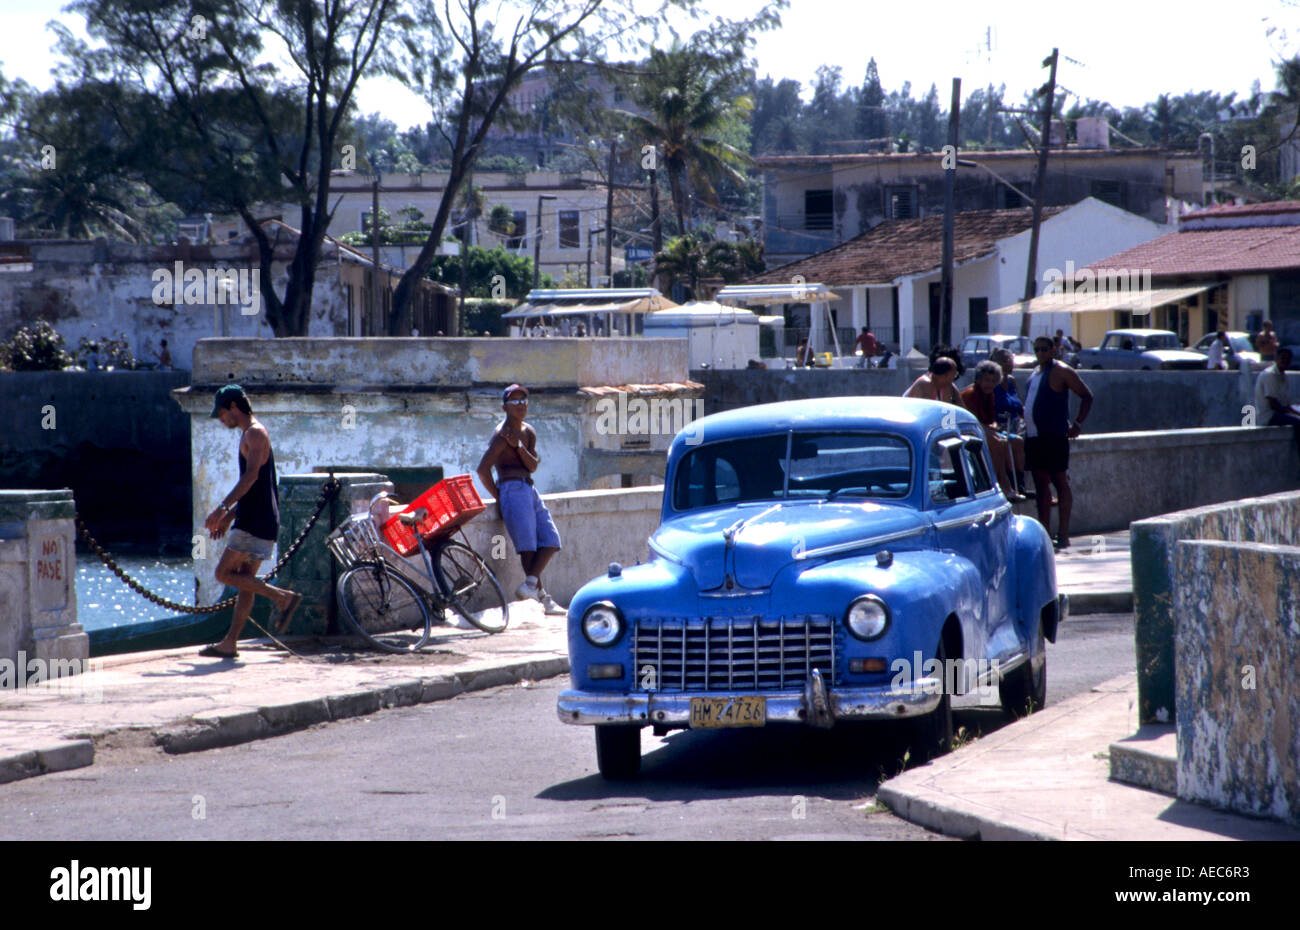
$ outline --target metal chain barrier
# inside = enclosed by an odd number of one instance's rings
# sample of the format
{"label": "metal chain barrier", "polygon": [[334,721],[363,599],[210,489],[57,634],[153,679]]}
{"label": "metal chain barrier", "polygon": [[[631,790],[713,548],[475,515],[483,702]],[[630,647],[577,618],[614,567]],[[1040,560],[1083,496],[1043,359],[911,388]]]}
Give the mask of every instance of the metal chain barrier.
{"label": "metal chain barrier", "polygon": [[[209,606],[201,607],[186,605],[166,599],[147,589],[117,565],[113,559],[88,532],[81,517],[78,513],[75,517],[76,525],[81,536],[105,565],[113,571],[128,586],[148,600],[165,608],[183,613],[204,615],[218,612],[234,604],[236,598],[232,597]],[[297,537],[268,574],[261,578],[268,583],[294,556],[311,531],[326,507],[339,493],[341,486],[332,473],[323,484],[315,512]]]}

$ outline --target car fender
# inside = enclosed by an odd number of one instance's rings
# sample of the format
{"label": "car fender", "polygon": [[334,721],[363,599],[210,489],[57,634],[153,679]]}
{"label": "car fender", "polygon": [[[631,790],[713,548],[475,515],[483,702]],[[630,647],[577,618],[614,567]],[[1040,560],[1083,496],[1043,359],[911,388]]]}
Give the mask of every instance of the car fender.
{"label": "car fender", "polygon": [[1028,642],[1033,642],[1035,638],[1032,634],[1039,619],[1043,615],[1045,639],[1052,642],[1056,640],[1058,617],[1054,609],[1046,617],[1041,612],[1044,606],[1056,603],[1057,591],[1054,555],[1051,540],[1047,532],[1037,520],[1023,516],[1016,516],[1012,528],[1016,599],[1016,618],[1022,634]]}
{"label": "car fender", "polygon": [[983,593],[983,581],[975,564],[952,552],[926,549],[893,552],[888,564],[882,566],[875,554],[832,560],[806,567],[796,564],[782,573],[773,589],[773,606],[778,613],[787,606],[793,612],[803,612],[808,604],[834,604],[843,613],[856,597],[869,593],[878,595],[890,609],[891,625],[882,645],[908,656],[916,649],[931,658],[946,619],[955,613],[962,626],[963,644],[982,643],[983,637],[975,628]]}

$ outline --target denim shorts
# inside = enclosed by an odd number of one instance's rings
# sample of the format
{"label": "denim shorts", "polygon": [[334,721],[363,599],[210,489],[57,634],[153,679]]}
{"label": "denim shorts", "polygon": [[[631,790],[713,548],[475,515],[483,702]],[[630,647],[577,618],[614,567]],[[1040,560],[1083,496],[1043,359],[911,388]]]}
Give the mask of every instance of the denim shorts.
{"label": "denim shorts", "polygon": [[561,540],[550,513],[533,486],[521,480],[509,480],[498,484],[500,510],[511,540],[517,552],[530,552],[544,547],[561,548]]}
{"label": "denim shorts", "polygon": [[226,549],[253,556],[264,561],[270,559],[275,545],[275,540],[265,540],[255,536],[242,529],[232,529],[227,537]]}

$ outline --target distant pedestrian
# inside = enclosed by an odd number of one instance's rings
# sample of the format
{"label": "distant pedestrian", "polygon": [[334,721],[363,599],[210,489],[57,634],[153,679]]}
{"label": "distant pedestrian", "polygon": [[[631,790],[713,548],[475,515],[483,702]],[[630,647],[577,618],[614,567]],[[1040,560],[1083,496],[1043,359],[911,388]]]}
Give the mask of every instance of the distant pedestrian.
{"label": "distant pedestrian", "polygon": [[236,658],[238,637],[251,612],[256,594],[272,601],[280,609],[275,632],[285,631],[303,599],[301,594],[271,585],[257,577],[258,566],[271,556],[279,533],[278,487],[274,456],[266,428],[254,417],[247,397],[240,385],[230,384],[218,390],[210,418],[218,419],[222,425],[242,432],[238,450],[240,480],[206,518],[205,527],[214,541],[230,534],[215,573],[216,580],[238,590],[229,630],[221,641],[200,651],[201,657]]}
{"label": "distant pedestrian", "polygon": [[918,377],[903,396],[944,402],[965,408],[953,385],[958,376],[957,362],[945,356],[939,356],[932,361],[927,372]]}
{"label": "distant pedestrian", "polygon": [[1208,349],[1207,356],[1206,368],[1212,370],[1227,370],[1229,366],[1225,358],[1225,352],[1230,353],[1231,348],[1224,330],[1218,330]]}
{"label": "distant pedestrian", "polygon": [[1254,347],[1259,353],[1263,362],[1268,363],[1274,361],[1276,353],[1279,347],[1279,340],[1273,329],[1273,324],[1268,320],[1264,320],[1262,326],[1262,330],[1255,336]]}
{"label": "distant pedestrian", "polygon": [[861,351],[861,356],[857,367],[871,367],[878,350],[878,343],[868,326],[863,326],[855,344],[855,353]]}
{"label": "distant pedestrian", "polygon": [[800,341],[796,350],[795,367],[811,367],[813,364],[813,354],[806,339]]}
{"label": "distant pedestrian", "polygon": [[[1038,366],[1030,376],[1025,399],[1026,419],[1026,465],[1033,475],[1039,521],[1051,535],[1051,486],[1055,487],[1058,499],[1058,532],[1055,548],[1064,549],[1069,547],[1069,526],[1073,500],[1068,478],[1069,442],[1080,434],[1082,423],[1090,412],[1093,395],[1072,367],[1053,358],[1055,344],[1049,336],[1039,336],[1033,344]],[[1068,393],[1072,391],[1081,398],[1078,417],[1070,421]]]}
{"label": "distant pedestrian", "polygon": [[1014,466],[1017,492],[1023,497],[1034,497],[1034,492],[1028,491],[1025,477],[1024,428],[1024,407],[1019,397],[1017,384],[1013,376],[1015,365],[1013,352],[1005,348],[997,348],[991,354],[991,360],[998,364],[1002,373],[1002,380],[994,392],[995,410],[999,427],[1006,432]]}
{"label": "distant pedestrian", "polygon": [[1297,450],[1300,454],[1300,406],[1294,404],[1287,379],[1286,372],[1293,360],[1291,349],[1283,347],[1276,350],[1276,361],[1258,375],[1255,388],[1256,421],[1258,425],[1281,426],[1291,425]]}
{"label": "distant pedestrian", "polygon": [[561,548],[561,540],[550,513],[533,486],[533,475],[540,463],[535,429],[525,422],[528,409],[528,388],[513,383],[503,391],[503,409],[507,417],[494,430],[490,442],[477,467],[477,474],[488,493],[497,499],[501,518],[519,556],[525,579],[515,592],[517,598],[540,600],[547,614],[562,614],[567,611],[549,595],[542,584],[541,576],[548,563]]}
{"label": "distant pedestrian", "polygon": [[98,342],[90,342],[87,346],[87,352],[85,368],[87,372],[97,372],[101,370],[98,346]]}
{"label": "distant pedestrian", "polygon": [[171,354],[168,345],[168,340],[164,337],[161,341],[161,349],[154,353],[159,363],[160,370],[171,370],[173,366]]}

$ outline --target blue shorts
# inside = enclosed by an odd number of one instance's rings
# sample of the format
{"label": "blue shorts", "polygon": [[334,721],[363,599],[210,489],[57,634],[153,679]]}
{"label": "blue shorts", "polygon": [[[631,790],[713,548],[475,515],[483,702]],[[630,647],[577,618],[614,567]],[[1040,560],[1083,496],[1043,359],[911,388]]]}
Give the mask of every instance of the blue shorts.
{"label": "blue shorts", "polygon": [[550,513],[533,486],[521,480],[509,480],[498,484],[500,511],[510,538],[518,552],[530,552],[544,547],[561,548],[561,540]]}
{"label": "blue shorts", "polygon": [[227,539],[226,549],[253,556],[264,561],[270,558],[276,542],[275,540],[265,540],[255,536],[242,529],[232,529]]}

